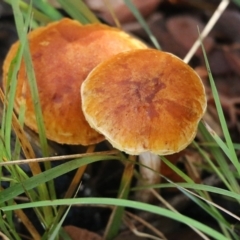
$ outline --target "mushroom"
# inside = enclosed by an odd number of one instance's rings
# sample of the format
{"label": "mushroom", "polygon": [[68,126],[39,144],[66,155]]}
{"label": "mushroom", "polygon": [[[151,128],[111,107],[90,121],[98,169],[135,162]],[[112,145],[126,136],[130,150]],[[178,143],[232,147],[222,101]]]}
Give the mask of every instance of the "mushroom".
{"label": "mushroom", "polygon": [[[28,38],[39,94],[47,138],[56,142],[63,144],[77,144],[88,145],[97,143],[103,140],[104,136],[100,134],[91,128],[86,121],[81,110],[81,99],[79,95],[79,89],[82,83],[92,69],[104,60],[111,56],[120,52],[141,48],[146,48],[146,45],[118,29],[101,24],[95,24],[81,25],[79,22],[65,18],[57,22],[54,22],[44,27],[38,28],[29,33]],[[38,132],[32,100],[26,73],[24,61],[22,61],[17,78],[17,87],[15,101],[15,109],[18,113],[21,104],[26,104],[25,124],[33,130]],[[16,55],[20,44],[18,40],[11,48],[6,57],[3,68],[3,75],[5,88],[11,62]]]}
{"label": "mushroom", "polygon": [[[194,70],[180,59],[172,54],[152,49],[140,49],[118,54],[104,61],[94,68],[83,83],[81,87],[82,109],[86,119],[92,128],[104,135],[107,140],[116,148],[129,154],[137,155],[141,155],[140,162],[148,166],[148,162],[155,159],[157,155],[166,155],[176,153],[187,147],[193,140],[196,135],[198,124],[204,113],[207,105],[205,92],[203,84],[201,80]],[[157,163],[154,170],[160,171]]]}

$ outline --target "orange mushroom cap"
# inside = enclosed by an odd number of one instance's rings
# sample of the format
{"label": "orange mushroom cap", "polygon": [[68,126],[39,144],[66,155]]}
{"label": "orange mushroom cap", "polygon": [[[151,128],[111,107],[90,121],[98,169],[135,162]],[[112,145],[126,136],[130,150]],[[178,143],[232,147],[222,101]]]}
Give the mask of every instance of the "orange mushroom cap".
{"label": "orange mushroom cap", "polygon": [[[30,48],[39,94],[40,101],[45,125],[47,138],[60,143],[90,145],[101,141],[105,138],[100,134],[91,128],[85,119],[81,110],[81,99],[79,95],[79,89],[82,83],[92,69],[104,60],[111,56],[120,52],[146,47],[143,43],[131,37],[122,31],[102,24],[97,24],[81,25],[78,21],[67,19],[62,19],[61,21],[52,23],[45,27],[41,27],[29,33],[28,37]],[[18,113],[21,103],[26,103],[26,113],[25,124],[32,129],[37,131],[37,127],[34,112],[33,104],[27,79],[24,61],[22,61],[18,76],[18,82],[15,101],[15,109]],[[16,42],[11,48],[5,60],[3,68],[5,85],[6,84],[9,67],[12,60],[15,56],[20,42]]]}
{"label": "orange mushroom cap", "polygon": [[118,54],[108,59],[97,66],[88,76],[81,87],[82,107],[85,117],[91,126],[105,136],[108,141],[115,147],[130,154],[138,154],[149,151],[156,154],[165,155],[178,152],[186,147],[194,138],[196,134],[198,124],[204,113],[206,108],[206,97],[204,87],[199,77],[194,70],[177,57],[171,54],[152,49],[144,49],[140,50],[134,50]]}

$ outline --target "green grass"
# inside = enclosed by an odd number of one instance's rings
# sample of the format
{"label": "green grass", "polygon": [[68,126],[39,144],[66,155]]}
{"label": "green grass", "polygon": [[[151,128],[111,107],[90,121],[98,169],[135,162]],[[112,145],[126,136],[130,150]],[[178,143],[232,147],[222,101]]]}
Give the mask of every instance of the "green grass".
{"label": "green grass", "polygon": [[176,213],[166,209],[149,204],[133,201],[120,199],[104,198],[78,198],[74,199],[63,199],[52,201],[44,201],[31,203],[21,204],[18,206],[13,206],[2,208],[2,211],[8,211],[21,208],[21,209],[34,207],[45,206],[56,206],[69,204],[71,205],[76,204],[87,205],[92,204],[92,205],[96,204],[98,205],[102,204],[107,205],[112,205],[132,208],[135,209],[147,211],[158,215],[165,216],[183,223],[187,223],[196,228],[218,240],[228,240],[225,236],[211,228],[199,222],[185,216],[179,213]]}
{"label": "green grass", "polygon": [[[25,109],[23,105],[17,119],[13,111],[16,88],[16,78],[22,57],[25,59],[29,82],[35,109],[35,114],[38,120],[39,140],[43,156],[47,157],[49,148],[45,133],[45,129],[39,100],[37,87],[27,40],[27,33],[30,26],[34,28],[62,18],[63,14],[43,0],[33,0],[32,5],[20,0],[4,0],[12,6],[17,29],[21,44],[18,53],[12,62],[5,96],[0,97],[4,103],[0,133],[0,180],[9,182],[9,187],[5,189],[1,188],[0,193],[0,208],[4,217],[0,217],[0,231],[10,239],[22,239],[18,233],[13,218],[16,213],[20,216],[23,223],[27,228],[31,237],[35,239],[57,239],[58,235],[66,237],[62,228],[62,224],[71,206],[76,204],[87,205],[98,205],[113,206],[113,210],[104,234],[105,239],[111,239],[118,234],[126,207],[152,213],[170,218],[190,226],[215,239],[238,239],[233,227],[225,216],[230,215],[239,223],[239,217],[217,205],[211,198],[211,193],[230,200],[240,205],[240,187],[238,181],[240,177],[240,167],[236,151],[240,149],[240,143],[233,143],[226,123],[218,94],[204,48],[202,48],[206,65],[209,75],[209,79],[219,118],[219,123],[222,129],[223,137],[219,137],[203,120],[199,125],[199,134],[202,140],[192,142],[192,148],[199,153],[204,160],[205,167],[211,174],[215,174],[221,181],[225,188],[221,188],[195,183],[191,178],[165,158],[162,159],[175,173],[182,177],[183,182],[175,183],[163,176],[168,183],[158,184],[130,189],[130,184],[133,177],[137,178],[139,174],[133,168],[136,162],[126,158],[123,154],[117,153],[101,154],[97,153],[70,160],[56,167],[51,167],[50,161],[44,161],[44,167],[42,171],[38,162],[29,163],[33,176],[29,176],[16,164],[4,164],[20,158],[20,151],[24,152],[26,158],[36,158],[31,145],[25,134],[23,127]],[[56,198],[53,179],[71,171],[98,161],[106,161],[110,159],[123,162],[125,166],[118,192],[118,198],[114,199],[108,198],[76,198],[73,193],[71,198],[61,199]],[[176,212],[149,204],[128,200],[130,190],[137,191],[144,188],[176,188],[184,194],[219,223],[220,232],[213,229],[202,223]],[[83,24],[99,22],[98,20],[82,1],[74,0],[67,1],[58,0],[66,13]],[[125,2],[149,36],[155,47],[161,49],[141,15],[130,0],[125,0]],[[44,229],[44,234],[40,236],[35,226],[27,226],[28,218],[21,209],[33,208]],[[29,199],[29,203],[16,204],[14,199],[24,193]],[[2,175],[3,168],[7,169],[10,173],[8,177]],[[69,206],[64,213],[63,208],[57,206]],[[15,145],[11,144],[13,136],[15,137]],[[25,150],[30,148],[30,153]]]}

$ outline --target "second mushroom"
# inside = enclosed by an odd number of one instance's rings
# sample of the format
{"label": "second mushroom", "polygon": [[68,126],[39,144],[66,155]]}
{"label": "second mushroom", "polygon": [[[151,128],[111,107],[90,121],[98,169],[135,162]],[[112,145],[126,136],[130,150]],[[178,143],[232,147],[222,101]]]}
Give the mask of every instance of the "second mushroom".
{"label": "second mushroom", "polygon": [[[104,61],[94,68],[83,83],[81,88],[82,104],[82,110],[90,126],[105,136],[106,139],[116,148],[129,154],[140,155],[140,160],[142,164],[149,166],[149,161],[155,161],[158,155],[166,155],[175,153],[180,151],[187,147],[193,140],[196,135],[198,124],[204,114],[207,105],[205,92],[203,84],[201,80],[194,70],[177,57],[172,54],[152,49],[143,49],[141,50],[134,50],[118,54]],[[159,167],[156,163],[154,170],[159,171]]]}

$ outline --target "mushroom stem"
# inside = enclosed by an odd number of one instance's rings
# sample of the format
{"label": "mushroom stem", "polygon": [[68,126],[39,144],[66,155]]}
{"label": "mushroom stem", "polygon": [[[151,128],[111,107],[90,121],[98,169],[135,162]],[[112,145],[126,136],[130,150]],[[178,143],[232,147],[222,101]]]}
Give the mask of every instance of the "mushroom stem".
{"label": "mushroom stem", "polygon": [[[159,155],[154,154],[150,152],[144,152],[146,153],[141,153],[139,156],[139,160],[140,164],[144,165],[149,167],[150,168],[143,167],[145,166],[140,166],[139,171],[140,169],[141,178],[138,183],[139,186],[146,185],[148,185],[160,183],[160,175],[158,174],[160,170],[161,163],[161,159]],[[152,199],[152,194],[150,190],[151,189],[145,189],[137,192],[137,198],[143,201],[144,202],[150,202]]]}

